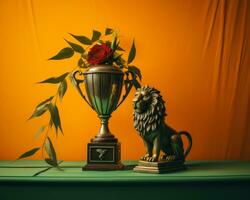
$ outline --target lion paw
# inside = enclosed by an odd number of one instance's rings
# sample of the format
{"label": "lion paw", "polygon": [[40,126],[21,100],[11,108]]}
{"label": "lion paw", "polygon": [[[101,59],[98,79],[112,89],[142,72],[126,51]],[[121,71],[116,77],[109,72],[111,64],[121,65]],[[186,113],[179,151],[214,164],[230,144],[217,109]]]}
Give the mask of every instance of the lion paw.
{"label": "lion paw", "polygon": [[148,154],[146,154],[140,158],[140,160],[147,161],[148,158],[150,158],[150,155]]}
{"label": "lion paw", "polygon": [[151,157],[148,157],[147,160],[149,162],[157,162],[158,160],[157,156],[155,155]]}
{"label": "lion paw", "polygon": [[176,156],[175,155],[171,155],[166,158],[171,161],[172,161],[176,160]]}

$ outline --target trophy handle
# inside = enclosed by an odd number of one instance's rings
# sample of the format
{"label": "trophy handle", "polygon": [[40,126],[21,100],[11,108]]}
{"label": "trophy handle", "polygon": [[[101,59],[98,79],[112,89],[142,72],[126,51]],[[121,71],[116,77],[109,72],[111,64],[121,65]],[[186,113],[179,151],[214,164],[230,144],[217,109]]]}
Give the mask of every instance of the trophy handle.
{"label": "trophy handle", "polygon": [[[129,71],[126,71],[125,74],[126,77],[123,83],[125,87],[125,93],[122,98],[121,100],[117,105],[115,109],[116,110],[123,102],[126,98],[130,92],[133,85],[133,82],[134,78],[135,78],[133,73]],[[132,78],[133,79],[129,79],[129,74],[131,74]]]}
{"label": "trophy handle", "polygon": [[93,109],[94,109],[93,107],[87,99],[83,93],[80,87],[80,84],[84,82],[84,79],[81,79],[83,80],[77,78],[76,76],[77,74],[81,76],[83,76],[83,73],[79,70],[75,70],[71,75],[71,79],[73,84],[76,88],[80,95],[89,106]]}

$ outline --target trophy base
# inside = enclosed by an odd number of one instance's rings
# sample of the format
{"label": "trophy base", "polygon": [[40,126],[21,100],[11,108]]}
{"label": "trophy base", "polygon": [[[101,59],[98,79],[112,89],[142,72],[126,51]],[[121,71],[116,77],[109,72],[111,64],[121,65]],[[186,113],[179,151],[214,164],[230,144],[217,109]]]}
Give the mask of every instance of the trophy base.
{"label": "trophy base", "polygon": [[124,165],[122,163],[112,164],[91,164],[89,163],[87,164],[83,167],[82,168],[83,171],[95,170],[100,171],[118,170],[122,170],[124,169]]}
{"label": "trophy base", "polygon": [[187,168],[186,167],[183,160],[173,161],[163,161],[155,162],[141,161],[141,159],[138,163],[138,164],[133,170],[136,172],[147,173],[160,174],[165,173],[169,173],[175,171],[183,170]]}
{"label": "trophy base", "polygon": [[117,143],[118,141],[119,140],[112,135],[107,136],[109,137],[101,137],[95,136],[95,138],[91,139],[91,143]]}
{"label": "trophy base", "polygon": [[121,152],[120,150],[121,146],[120,143],[109,143],[99,142],[99,143],[90,141],[92,142],[88,143],[87,150],[88,155],[87,156],[87,163],[82,169],[83,171],[88,170],[99,170],[103,171],[108,170],[120,170],[124,169],[124,165],[122,165],[120,160],[121,156]]}

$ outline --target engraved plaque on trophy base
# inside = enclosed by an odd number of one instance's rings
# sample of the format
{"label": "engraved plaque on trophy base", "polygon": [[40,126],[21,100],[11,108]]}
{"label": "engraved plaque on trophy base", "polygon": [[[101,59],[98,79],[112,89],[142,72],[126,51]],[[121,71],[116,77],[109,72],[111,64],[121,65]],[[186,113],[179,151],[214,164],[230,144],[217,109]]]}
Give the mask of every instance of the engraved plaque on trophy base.
{"label": "engraved plaque on trophy base", "polygon": [[99,142],[101,143],[94,142],[90,142],[92,143],[88,143],[87,150],[88,154],[87,155],[87,164],[82,168],[83,172],[85,170],[120,170],[124,168],[124,166],[121,162],[120,160],[121,158],[120,143],[107,143]]}

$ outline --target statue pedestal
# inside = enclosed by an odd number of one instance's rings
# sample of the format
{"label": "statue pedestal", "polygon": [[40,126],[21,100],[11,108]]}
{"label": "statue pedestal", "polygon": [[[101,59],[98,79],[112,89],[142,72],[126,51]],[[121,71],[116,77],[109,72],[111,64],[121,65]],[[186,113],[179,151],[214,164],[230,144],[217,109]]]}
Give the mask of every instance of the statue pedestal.
{"label": "statue pedestal", "polygon": [[88,143],[87,150],[87,164],[82,168],[83,172],[85,170],[104,170],[102,171],[109,170],[122,170],[124,167],[120,160],[121,158],[121,153],[120,149],[121,147],[120,143],[114,143],[94,142],[90,142],[92,143]]}
{"label": "statue pedestal", "polygon": [[183,160],[173,161],[165,161],[153,162],[141,161],[141,159],[138,163],[138,165],[133,169],[135,172],[150,173],[158,174],[167,173],[174,171],[184,170],[186,167]]}

